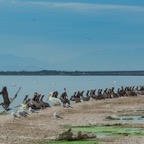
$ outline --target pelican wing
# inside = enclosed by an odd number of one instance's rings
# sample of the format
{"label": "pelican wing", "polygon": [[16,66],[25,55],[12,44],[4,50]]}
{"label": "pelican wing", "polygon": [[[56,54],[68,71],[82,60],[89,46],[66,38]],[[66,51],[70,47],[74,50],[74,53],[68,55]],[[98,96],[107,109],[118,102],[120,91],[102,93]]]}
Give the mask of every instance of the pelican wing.
{"label": "pelican wing", "polygon": [[49,97],[49,100],[56,104],[60,104],[59,105],[62,103],[60,99],[59,98]]}

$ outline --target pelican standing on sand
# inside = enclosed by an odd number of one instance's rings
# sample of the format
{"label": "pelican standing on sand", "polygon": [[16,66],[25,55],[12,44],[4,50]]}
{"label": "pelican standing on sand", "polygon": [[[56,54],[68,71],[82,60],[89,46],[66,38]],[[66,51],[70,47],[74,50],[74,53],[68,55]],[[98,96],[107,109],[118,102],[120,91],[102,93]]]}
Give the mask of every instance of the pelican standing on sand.
{"label": "pelican standing on sand", "polygon": [[54,103],[54,106],[61,106],[62,104],[61,100],[59,98],[51,97],[53,96],[53,92],[50,92],[49,96],[48,94],[48,99],[46,100],[49,100]]}

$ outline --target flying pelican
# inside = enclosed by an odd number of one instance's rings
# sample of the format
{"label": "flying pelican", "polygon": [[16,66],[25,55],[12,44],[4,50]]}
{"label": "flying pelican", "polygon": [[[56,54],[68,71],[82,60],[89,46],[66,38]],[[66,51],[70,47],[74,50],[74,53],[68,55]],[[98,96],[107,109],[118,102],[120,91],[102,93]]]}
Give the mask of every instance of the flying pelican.
{"label": "flying pelican", "polygon": [[62,104],[61,100],[59,98],[51,97],[53,96],[53,92],[50,92],[49,96],[48,94],[48,99],[46,100],[49,100],[54,103],[55,106],[61,106]]}

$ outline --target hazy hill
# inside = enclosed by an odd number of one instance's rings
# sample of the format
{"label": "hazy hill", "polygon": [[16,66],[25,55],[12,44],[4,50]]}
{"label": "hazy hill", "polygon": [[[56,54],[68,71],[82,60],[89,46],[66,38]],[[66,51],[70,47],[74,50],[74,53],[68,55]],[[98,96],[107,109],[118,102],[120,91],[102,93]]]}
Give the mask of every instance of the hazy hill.
{"label": "hazy hill", "polygon": [[130,49],[124,50],[126,49],[120,50],[114,49],[116,50],[99,50],[91,52],[85,53],[87,54],[82,54],[77,57],[75,57],[72,59],[63,63],[59,64],[60,67],[61,65],[61,69],[68,70],[73,70],[90,71],[113,71],[133,70],[144,70],[144,65],[142,64],[143,60],[143,49],[138,49],[140,50],[135,49],[129,50]]}
{"label": "hazy hill", "polygon": [[56,69],[55,67],[45,62],[41,61],[40,60],[28,57],[21,57],[10,55],[2,55],[1,53],[0,58],[0,71],[17,71],[26,70],[30,71],[41,70],[46,69],[50,70],[52,69]]}
{"label": "hazy hill", "polygon": [[129,71],[144,70],[143,59],[143,55],[144,51],[141,47],[141,49],[128,49],[116,50],[118,49],[112,50],[98,50],[91,52],[85,53],[66,61],[61,63],[59,63],[59,58],[57,58],[57,62],[53,65],[43,61],[38,60],[38,59],[27,57],[21,57],[10,55],[0,55],[0,71],[19,71],[24,70],[28,71],[47,70],[55,70],[74,71],[76,70],[81,71]]}

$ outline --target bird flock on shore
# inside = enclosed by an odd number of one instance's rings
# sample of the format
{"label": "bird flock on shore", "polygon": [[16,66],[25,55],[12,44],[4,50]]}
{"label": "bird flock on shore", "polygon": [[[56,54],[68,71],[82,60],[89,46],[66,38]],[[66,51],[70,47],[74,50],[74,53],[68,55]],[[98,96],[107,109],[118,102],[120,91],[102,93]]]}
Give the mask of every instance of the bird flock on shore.
{"label": "bird flock on shore", "polygon": [[[28,94],[26,94],[21,104],[12,108],[10,108],[10,105],[15,98],[17,97],[18,93],[20,91],[20,87],[19,89],[13,98],[11,100],[8,96],[7,88],[5,87],[3,87],[2,92],[1,90],[0,95],[2,95],[4,101],[1,103],[0,104],[4,109],[3,113],[4,112],[7,112],[11,110],[12,110],[11,114],[14,118],[27,117],[31,114],[34,113],[38,113],[40,109],[41,110],[52,107],[53,106],[61,106],[64,108],[74,108],[71,106],[71,102],[79,103],[84,101],[97,100],[110,99],[122,97],[130,97],[144,95],[144,86],[128,86],[124,87],[122,86],[115,91],[115,89],[114,87],[110,88],[100,89],[94,89],[86,90],[86,93],[84,90],[80,91],[76,91],[70,96],[67,95],[66,87],[65,89],[64,87],[64,92],[59,96],[57,95],[59,95],[58,91],[54,91],[49,93],[47,99],[47,101],[44,101],[43,99],[45,95],[35,92],[32,98],[30,98]],[[56,118],[63,118],[56,112],[54,112],[53,115]],[[47,102],[50,101],[54,104],[52,105],[51,105]]]}

